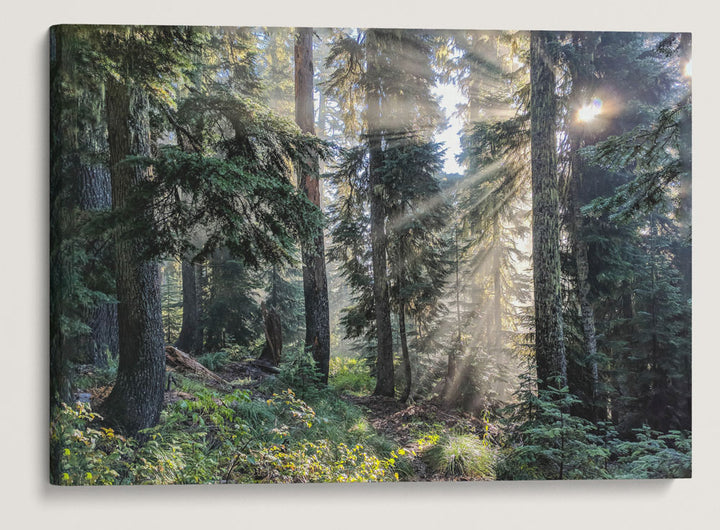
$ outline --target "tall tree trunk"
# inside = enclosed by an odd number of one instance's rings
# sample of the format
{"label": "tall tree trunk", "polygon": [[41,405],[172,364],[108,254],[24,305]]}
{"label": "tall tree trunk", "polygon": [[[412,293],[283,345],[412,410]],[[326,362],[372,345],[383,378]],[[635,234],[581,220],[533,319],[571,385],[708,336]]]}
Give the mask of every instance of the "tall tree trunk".
{"label": "tall tree trunk", "polygon": [[[677,251],[679,256],[678,267],[683,277],[682,289],[688,300],[692,295],[692,161],[692,83],[691,76],[688,76],[688,87],[687,102],[679,119],[679,157],[682,174],[679,183],[679,206],[677,214],[678,221],[682,228],[683,244]],[[683,33],[680,38],[680,49],[681,63],[686,65],[692,60],[692,39],[690,33]]]}
{"label": "tall tree trunk", "polygon": [[[404,286],[406,271],[404,256],[397,256],[397,289],[399,301],[398,314],[398,326],[401,350],[402,354],[405,385],[400,401],[404,403],[408,401],[412,390],[412,368],[407,339],[406,318],[405,312],[406,310],[406,301],[404,297]],[[404,215],[404,211],[401,215]]]}
{"label": "tall tree trunk", "polygon": [[[141,243],[125,237],[123,233],[118,233],[116,239],[116,275],[118,300],[119,348],[119,363],[116,382],[111,393],[102,406],[108,420],[126,432],[133,434],[142,429],[151,427],[157,423],[163,403],[163,386],[165,366],[159,273],[158,263],[142,258]],[[150,178],[150,170],[123,161],[130,155],[148,156],[150,151],[148,97],[136,88],[109,78],[106,87],[106,105],[112,186],[113,210],[119,210],[126,206],[134,188],[142,182]],[[152,224],[152,211],[139,212],[148,224]]]}
{"label": "tall tree trunk", "polygon": [[373,394],[394,397],[394,375],[392,333],[387,275],[386,249],[387,245],[385,222],[386,214],[384,204],[381,178],[379,173],[382,166],[382,131],[380,125],[380,84],[377,65],[378,57],[378,45],[375,30],[368,30],[366,36],[367,58],[367,76],[369,83],[367,90],[367,120],[369,155],[370,230],[371,234],[373,278],[373,294],[376,324],[377,343],[376,386]]}
{"label": "tall tree trunk", "polygon": [[[322,382],[327,385],[329,372],[330,342],[329,307],[323,233],[321,228],[311,244],[304,244],[302,250],[306,332],[305,341],[306,348],[310,348]],[[294,52],[295,60],[295,119],[302,132],[315,135],[313,97],[313,69],[312,28],[298,28]],[[320,184],[317,175],[319,169],[317,156],[310,163],[312,170],[299,178],[300,188],[317,207],[321,208]]]}
{"label": "tall tree trunk", "polygon": [[[79,67],[73,54],[73,29],[54,29],[69,37],[70,47],[66,52],[64,71],[57,74],[69,77],[65,84],[76,86],[76,90],[65,96],[61,111],[65,114],[61,136],[63,143],[60,158],[67,161],[63,177],[66,185],[71,191],[69,198],[72,207],[87,212],[99,212],[111,209],[111,188],[109,171],[105,164],[103,155],[107,149],[105,123],[98,115],[102,110],[101,83],[85,87],[79,80]],[[106,352],[117,357],[118,338],[116,305],[111,302],[98,302],[83,309],[82,320],[89,328],[89,333],[72,338],[67,345],[67,351],[73,360],[103,366],[107,362]],[[88,254],[90,267],[82,272],[85,276],[84,281],[89,289],[111,293],[113,288],[109,285],[98,285],[89,280],[91,268],[100,263],[112,267],[111,249],[105,248],[96,240],[90,239],[81,243]]]}
{"label": "tall tree trunk", "polygon": [[458,356],[462,356],[462,331],[460,301],[459,268],[459,264],[460,260],[459,255],[458,232],[457,221],[454,230],[455,264],[455,286],[456,326],[455,345],[451,345],[448,351],[448,364],[445,384],[443,392],[443,398],[447,403],[454,404],[457,398],[457,374]]}
{"label": "tall tree trunk", "polygon": [[[89,311],[87,317],[87,323],[91,331],[89,336],[83,342],[85,354],[89,361],[98,366],[104,366],[107,362],[107,352],[115,359],[118,354],[119,341],[117,315],[117,304],[110,302],[100,302]],[[111,185],[110,170],[102,163],[98,161],[94,163],[79,163],[79,183],[78,194],[79,206],[82,210],[91,211],[103,211],[112,209]],[[105,141],[105,127],[95,127],[88,124],[77,132],[81,151],[98,155],[104,151],[106,147],[102,145]],[[96,243],[90,242],[91,247],[97,247]],[[102,253],[104,258],[107,251]]]}
{"label": "tall tree trunk", "polygon": [[403,363],[405,383],[405,387],[402,395],[399,400],[402,402],[407,402],[411,394],[412,388],[412,369],[408,346],[406,326],[405,315],[405,304],[401,301],[398,313],[398,323]]}
{"label": "tall tree trunk", "polygon": [[176,342],[176,347],[181,350],[188,353],[198,354],[202,352],[203,343],[202,330],[200,322],[200,311],[199,294],[197,278],[197,265],[193,264],[190,260],[184,259],[181,266],[182,274],[182,293],[183,297],[182,306],[183,310],[181,331]]}
{"label": "tall tree trunk", "polygon": [[[581,365],[590,367],[589,390],[586,372],[575,385],[569,380],[570,391],[577,392],[581,388],[592,400],[592,406],[583,405],[586,414],[590,420],[601,420],[604,408],[599,406],[599,374],[597,358],[597,344],[594,309],[590,297],[588,247],[583,235],[583,218],[580,210],[581,202],[580,193],[585,175],[585,170],[580,150],[584,145],[587,131],[582,124],[572,121],[569,128],[570,158],[570,173],[567,214],[567,223],[576,269],[576,286],[581,315],[585,350]],[[574,47],[577,51],[577,59],[570,64],[573,86],[571,97],[572,108],[580,108],[590,96],[588,92],[592,87],[592,57],[598,42],[597,38],[581,32],[574,32],[573,37]]]}
{"label": "tall tree trunk", "polygon": [[565,384],[567,372],[563,333],[561,287],[559,215],[559,199],[556,162],[555,118],[556,114],[554,62],[547,47],[552,35],[547,32],[532,31],[530,51],[531,57],[531,142],[533,210],[533,254],[536,363],[540,389]]}
{"label": "tall tree trunk", "polygon": [[504,346],[503,321],[503,276],[501,266],[502,245],[501,236],[501,227],[499,215],[496,215],[493,221],[492,229],[493,233],[493,317],[492,335],[488,339],[488,343],[492,345],[495,367],[497,375],[491,387],[501,399],[505,397],[506,391],[507,363]]}
{"label": "tall tree trunk", "polygon": [[588,249],[582,233],[583,221],[580,209],[579,189],[583,174],[582,167],[582,162],[578,151],[581,146],[578,138],[571,137],[571,159],[572,175],[570,185],[570,201],[569,210],[570,220],[568,227],[573,247],[576,269],[577,293],[580,306],[585,348],[585,365],[590,367],[591,393],[593,404],[593,419],[600,420],[604,408],[599,406],[599,374],[597,358],[597,342],[594,309],[589,296],[590,291]]}
{"label": "tall tree trunk", "polygon": [[[594,310],[589,295],[590,291],[588,249],[587,244],[582,237],[582,229],[583,223],[579,203],[578,188],[579,184],[577,179],[581,178],[581,173],[574,169],[571,184],[571,221],[569,225],[570,237],[572,241],[576,268],[577,293],[580,306],[584,340],[586,365],[590,366],[591,388],[591,396],[594,404],[593,408],[597,409],[599,397],[599,374],[597,358],[597,343]],[[573,168],[575,168],[579,157],[575,152],[573,156]],[[600,419],[599,415],[601,408],[594,411],[594,419]]]}

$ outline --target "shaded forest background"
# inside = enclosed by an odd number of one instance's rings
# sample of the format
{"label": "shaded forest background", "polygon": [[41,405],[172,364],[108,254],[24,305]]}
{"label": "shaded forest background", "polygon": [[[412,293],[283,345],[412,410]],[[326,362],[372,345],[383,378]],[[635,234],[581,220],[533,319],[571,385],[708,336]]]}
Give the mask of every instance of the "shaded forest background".
{"label": "shaded forest background", "polygon": [[[63,82],[53,85],[57,128],[53,173],[54,239],[54,326],[53,400],[69,402],[73,388],[72,365],[91,365],[117,378],[102,413],[115,429],[133,434],[157,426],[163,401],[165,342],[193,354],[210,369],[256,357],[280,366],[279,383],[310,395],[284,400],[290,418],[315,417],[311,403],[329,378],[334,389],[367,392],[408,403],[435,402],[483,420],[481,431],[421,432],[413,446],[451,447],[459,441],[491,463],[478,477],[545,478],[684,475],[689,472],[690,385],[690,103],[687,72],[689,41],[686,35],[480,32],[332,31],[318,42],[316,64],[317,139],[300,133],[289,120],[298,94],[292,77],[296,35],[291,30],[75,29],[54,59]],[[322,220],[299,184],[316,172],[319,155],[327,212],[328,349],[314,348],[297,263],[305,262]],[[432,139],[445,120],[431,87],[438,83],[456,82],[468,100],[457,112],[463,121],[463,175],[443,173],[442,147]],[[306,460],[306,448],[268,457],[277,445],[252,449],[232,444],[217,456],[230,478],[236,460]],[[204,414],[248,428],[244,407],[201,398]],[[114,313],[123,288],[152,293],[124,317]],[[376,448],[377,468],[388,472],[407,448]],[[594,99],[603,102],[600,114],[579,125],[576,114]],[[282,353],[273,344],[272,322],[281,323]],[[145,272],[122,284],[121,267]],[[81,406],[66,421],[93,420]],[[208,444],[207,434],[196,430],[188,444]],[[216,423],[213,444],[232,434]],[[234,391],[234,401],[253,403],[252,393]],[[530,234],[534,243],[534,268],[530,269]],[[337,459],[331,442],[326,457]],[[112,329],[116,321],[131,334]],[[510,450],[497,460],[499,446]],[[281,389],[264,387],[269,397]]]}

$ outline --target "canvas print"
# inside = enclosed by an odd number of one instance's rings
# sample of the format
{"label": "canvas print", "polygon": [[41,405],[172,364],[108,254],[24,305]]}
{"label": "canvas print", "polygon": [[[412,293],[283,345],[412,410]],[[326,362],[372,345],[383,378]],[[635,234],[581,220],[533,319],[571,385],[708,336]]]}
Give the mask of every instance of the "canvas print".
{"label": "canvas print", "polygon": [[691,476],[691,34],[683,33],[407,29],[60,25],[50,29],[50,483],[58,485],[186,484],[682,478]]}

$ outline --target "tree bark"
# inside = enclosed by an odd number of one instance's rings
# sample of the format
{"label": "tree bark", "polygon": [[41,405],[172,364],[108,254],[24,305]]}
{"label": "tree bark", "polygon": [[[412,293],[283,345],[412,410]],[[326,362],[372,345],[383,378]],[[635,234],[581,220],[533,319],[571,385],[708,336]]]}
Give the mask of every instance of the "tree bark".
{"label": "tree bark", "polygon": [[200,322],[200,315],[199,292],[197,282],[197,266],[190,261],[184,259],[181,266],[182,274],[182,287],[183,299],[182,306],[183,310],[181,331],[176,342],[176,347],[183,351],[194,354],[198,354],[202,352],[203,345],[202,328]]}
{"label": "tree bark", "polygon": [[282,326],[279,317],[273,306],[268,310],[266,304],[262,301],[261,308],[263,318],[266,342],[261,353],[260,359],[268,362],[275,366],[279,366],[282,356]]}
{"label": "tree bark", "polygon": [[399,301],[398,316],[398,325],[403,364],[405,387],[399,401],[404,403],[409,400],[412,390],[412,368],[408,345],[407,336],[405,312],[406,308],[406,301],[404,297],[405,265],[405,257],[398,257],[397,278],[397,289]]}
{"label": "tree bark", "polygon": [[448,350],[448,362],[446,378],[443,393],[443,399],[449,404],[454,404],[457,399],[457,377],[458,357],[463,355],[461,314],[460,304],[459,265],[460,260],[459,253],[457,220],[454,231],[455,267],[455,285],[456,327],[455,344],[450,346]]}
{"label": "tree bark", "polygon": [[593,419],[597,420],[601,419],[602,407],[598,407],[599,393],[599,372],[597,358],[597,342],[594,309],[589,295],[590,291],[589,272],[588,247],[582,236],[583,221],[580,209],[579,187],[583,177],[582,162],[578,151],[581,146],[579,139],[574,137],[571,131],[571,161],[572,175],[570,185],[570,213],[569,234],[572,242],[576,268],[577,293],[580,306],[585,348],[585,360],[590,367],[591,393],[593,404]]}
{"label": "tree bark", "polygon": [[535,336],[537,375],[541,389],[551,386],[564,386],[566,382],[566,362],[563,333],[561,287],[559,213],[559,199],[556,162],[555,118],[556,114],[554,62],[547,47],[552,35],[546,32],[532,31],[531,36],[531,141],[533,212],[533,262],[535,317]]}
{"label": "tree bark", "polygon": [[367,122],[369,157],[370,229],[371,235],[373,278],[373,294],[376,324],[377,344],[376,379],[375,395],[394,397],[394,375],[392,333],[387,275],[387,259],[386,255],[387,241],[385,226],[386,213],[383,198],[383,186],[380,175],[382,164],[382,131],[380,125],[380,85],[377,65],[378,57],[378,46],[375,30],[368,30],[366,36],[367,58],[367,77],[369,81],[366,92],[367,104]]}
{"label": "tree bark", "polygon": [[[119,350],[119,364],[115,385],[102,407],[108,421],[129,434],[134,434],[157,423],[163,403],[163,387],[165,366],[159,273],[158,263],[143,258],[141,243],[123,236],[122,230],[116,234],[116,276],[118,300]],[[148,156],[150,152],[148,97],[136,88],[110,78],[106,86],[106,101],[113,210],[121,210],[126,206],[135,187],[152,176],[149,169],[125,162],[130,155]],[[152,211],[137,212],[152,227]]]}
{"label": "tree bark", "polygon": [[[100,302],[88,312],[87,323],[91,330],[90,335],[83,342],[86,358],[99,367],[107,364],[107,352],[112,358],[117,358],[119,343],[117,315],[117,304],[110,302]],[[79,163],[78,199],[80,209],[88,211],[103,211],[112,209],[111,177],[109,169],[102,163],[98,161],[94,163]],[[105,128],[87,124],[77,133],[81,151],[97,155],[105,150]],[[90,242],[91,247],[97,247],[96,243]],[[88,107],[92,104],[85,102]],[[102,253],[104,258],[107,251]]]}
{"label": "tree bark", "polygon": [[[324,238],[322,228],[311,243],[302,245],[303,277],[306,328],[305,347],[311,350],[322,383],[327,384],[329,372],[330,342],[329,307],[326,268],[324,250]],[[302,132],[315,135],[313,95],[313,67],[312,28],[298,28],[294,52],[295,58],[295,119]],[[300,176],[298,185],[314,205],[321,209],[320,183],[317,175],[319,168],[317,157],[309,161],[312,170]]]}
{"label": "tree bark", "polygon": [[[585,351],[582,365],[590,367],[590,388],[587,387],[586,373],[575,383],[569,381],[570,390],[576,393],[582,388],[583,393],[588,393],[593,403],[583,407],[591,420],[601,420],[604,408],[599,406],[599,373],[597,359],[597,344],[594,309],[590,297],[588,246],[583,236],[583,219],[580,209],[581,197],[580,193],[585,175],[585,170],[580,151],[584,144],[587,132],[582,125],[573,121],[569,126],[570,160],[571,175],[569,185],[567,213],[569,237],[572,244],[576,271],[576,286],[581,315]],[[577,32],[573,34],[574,47],[578,52],[578,58],[570,63],[573,86],[571,97],[571,110],[580,107],[589,96],[592,80],[591,75],[593,48],[597,46],[597,41],[593,44],[594,37],[590,38],[584,33]]]}

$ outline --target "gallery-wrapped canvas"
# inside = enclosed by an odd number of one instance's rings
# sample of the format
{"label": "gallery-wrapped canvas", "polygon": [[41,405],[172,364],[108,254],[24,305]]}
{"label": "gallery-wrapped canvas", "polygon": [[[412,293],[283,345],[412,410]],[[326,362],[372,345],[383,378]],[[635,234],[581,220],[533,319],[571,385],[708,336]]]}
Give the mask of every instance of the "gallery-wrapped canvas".
{"label": "gallery-wrapped canvas", "polygon": [[684,33],[317,28],[61,25],[50,29],[50,482],[59,485],[186,484],[658,478],[691,477],[691,35]]}

